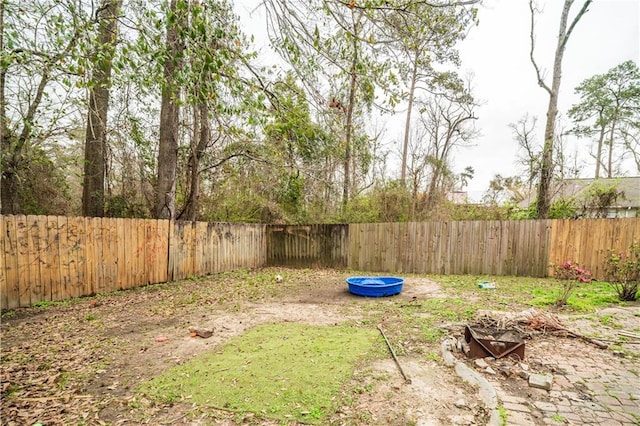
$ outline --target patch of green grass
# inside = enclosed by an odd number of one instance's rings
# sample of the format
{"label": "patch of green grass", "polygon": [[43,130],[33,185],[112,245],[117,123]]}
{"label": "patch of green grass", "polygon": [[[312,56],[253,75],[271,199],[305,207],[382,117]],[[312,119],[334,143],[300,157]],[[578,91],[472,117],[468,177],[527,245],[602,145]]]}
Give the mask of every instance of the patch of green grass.
{"label": "patch of green grass", "polygon": [[430,360],[438,363],[442,361],[440,354],[436,352],[432,351],[427,353],[426,358]]}
{"label": "patch of green grass", "polygon": [[565,418],[557,413],[555,413],[551,415],[551,420],[552,420],[558,423],[565,423]]}
{"label": "patch of green grass", "polygon": [[64,301],[40,301],[33,304],[34,307],[43,308],[58,306],[66,307],[70,306],[70,300],[66,300]]}
{"label": "patch of green grass", "polygon": [[9,384],[6,388],[2,395],[4,399],[5,398],[9,399],[15,397],[15,396],[21,388],[17,385],[11,384]]}
{"label": "patch of green grass", "polygon": [[425,326],[423,332],[423,336],[426,342],[430,343],[434,343],[439,341],[447,334],[446,330]]}
{"label": "patch of green grass", "polygon": [[[445,292],[451,297],[467,301],[473,300],[484,309],[508,310],[525,309],[532,306],[543,308],[553,307],[563,289],[560,282],[552,278],[508,277],[466,276],[448,275],[450,276],[432,276],[433,279],[441,283]],[[607,282],[594,281],[587,284],[580,284],[569,298],[564,308],[576,312],[591,312],[603,307],[619,304],[615,291]],[[476,284],[483,281],[496,282],[496,290],[479,289]]]}
{"label": "patch of green grass", "polygon": [[608,326],[614,328],[620,328],[622,327],[619,322],[616,321],[614,316],[610,314],[608,315],[604,315],[599,318],[599,322],[603,325]]}
{"label": "patch of green grass", "polygon": [[506,410],[503,406],[498,406],[497,409],[499,413],[500,419],[500,425],[502,426],[506,426],[507,424],[508,414]]}
{"label": "patch of green grass", "polygon": [[341,388],[352,376],[355,364],[364,359],[375,344],[381,345],[380,336],[376,329],[352,327],[346,325],[326,327],[286,323],[259,326],[228,342],[215,351],[201,355],[186,363],[172,368],[156,378],[141,385],[138,390],[151,397],[167,402],[179,401],[190,395],[189,401],[200,405],[240,412],[251,412],[268,417],[284,420],[295,419],[302,422],[320,422],[334,411],[333,403]]}

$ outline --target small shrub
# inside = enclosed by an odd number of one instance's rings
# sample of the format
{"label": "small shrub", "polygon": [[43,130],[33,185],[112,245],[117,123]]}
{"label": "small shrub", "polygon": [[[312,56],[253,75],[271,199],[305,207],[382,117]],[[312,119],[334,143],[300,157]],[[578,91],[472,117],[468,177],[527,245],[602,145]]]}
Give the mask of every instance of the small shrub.
{"label": "small shrub", "polygon": [[560,265],[553,265],[554,271],[554,277],[562,282],[562,292],[560,296],[556,301],[556,306],[562,306],[566,305],[567,301],[577,286],[581,283],[587,283],[591,282],[591,272],[588,270],[580,267],[578,263],[571,261],[566,261]]}
{"label": "small shrub", "polygon": [[605,260],[605,275],[608,282],[612,285],[621,301],[635,301],[637,297],[640,281],[640,244],[635,242],[629,247],[628,252],[617,253],[610,249],[608,256]]}

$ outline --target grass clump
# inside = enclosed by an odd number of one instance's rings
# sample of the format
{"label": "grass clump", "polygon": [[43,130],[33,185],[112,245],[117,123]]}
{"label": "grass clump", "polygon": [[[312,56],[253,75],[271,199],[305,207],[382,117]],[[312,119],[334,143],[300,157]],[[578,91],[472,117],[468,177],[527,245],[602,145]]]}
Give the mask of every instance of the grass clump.
{"label": "grass clump", "polygon": [[189,395],[189,401],[204,406],[240,412],[250,412],[267,417],[283,420],[294,420],[310,423],[320,422],[333,412],[333,401],[344,384],[351,378],[356,364],[367,356],[375,343],[379,343],[379,333],[373,328],[359,328],[346,325],[334,326],[314,326],[299,324],[282,323],[259,326],[221,346],[217,351],[204,354],[184,364],[172,368],[161,375],[141,385],[138,390],[153,398],[169,402],[181,401]]}
{"label": "grass clump", "polygon": [[[533,306],[543,308],[556,307],[556,303],[561,294],[561,281],[551,278],[510,277],[464,276],[448,275],[450,276],[434,276],[433,279],[441,283],[445,292],[450,296],[473,301],[484,309],[507,310],[523,310]],[[592,312],[601,308],[619,304],[616,294],[608,283],[600,281],[592,281],[588,283],[580,283],[568,298],[562,309],[577,312]],[[476,284],[483,281],[495,282],[497,288],[493,290],[479,289]]]}

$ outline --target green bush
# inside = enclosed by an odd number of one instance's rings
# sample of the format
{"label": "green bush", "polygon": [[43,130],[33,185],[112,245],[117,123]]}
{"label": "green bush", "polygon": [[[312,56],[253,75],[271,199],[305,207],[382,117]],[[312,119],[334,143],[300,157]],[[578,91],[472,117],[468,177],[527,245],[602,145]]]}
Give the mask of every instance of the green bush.
{"label": "green bush", "polygon": [[609,254],[605,261],[605,275],[607,280],[614,288],[620,300],[625,301],[635,301],[637,297],[640,280],[640,244],[634,241],[629,248],[628,252],[617,253],[613,250],[609,250]]}

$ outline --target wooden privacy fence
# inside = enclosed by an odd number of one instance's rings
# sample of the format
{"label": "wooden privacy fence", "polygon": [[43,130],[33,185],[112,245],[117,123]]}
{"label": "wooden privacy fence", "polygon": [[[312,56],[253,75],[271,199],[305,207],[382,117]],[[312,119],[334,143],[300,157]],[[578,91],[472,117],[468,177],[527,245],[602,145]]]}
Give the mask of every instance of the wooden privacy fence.
{"label": "wooden privacy fence", "polygon": [[350,225],[349,257],[349,267],[356,270],[443,274],[478,274],[544,276],[547,270],[549,241],[551,221],[547,220],[538,221],[471,221],[371,224]]}
{"label": "wooden privacy fence", "polygon": [[265,225],[194,222],[171,222],[170,228],[171,234],[168,267],[168,281],[183,279],[192,276],[200,276],[217,272],[229,271],[241,268],[256,268],[264,266],[266,249]]}
{"label": "wooden privacy fence", "polygon": [[[412,223],[352,224],[345,230],[345,225],[327,225],[312,227],[267,225],[268,265],[290,265],[311,267],[317,265],[341,268],[345,266],[344,245],[347,245],[346,267],[352,270],[403,273],[504,275],[544,277],[552,274],[551,264],[560,264],[567,260],[575,261],[592,271],[594,277],[603,278],[604,261],[609,250],[626,251],[633,242],[640,242],[640,218],[616,219],[546,220],[531,221],[467,221]],[[330,240],[332,256],[327,256],[326,245]]]}
{"label": "wooden privacy fence", "polygon": [[241,268],[255,268],[265,264],[264,225],[249,225],[179,222],[159,220],[41,216],[1,216],[0,221],[0,304],[3,309],[25,306],[44,301],[54,301],[180,279],[193,275],[202,275]]}
{"label": "wooden privacy fence", "polygon": [[590,270],[594,278],[604,279],[604,261],[608,255],[610,250],[620,253],[627,252],[632,243],[640,243],[640,218],[626,218],[624,219],[597,219],[575,220],[557,220],[553,221],[551,237],[551,243],[549,247],[549,262],[553,264],[560,264],[567,260],[575,261]]}
{"label": "wooden privacy fence", "polygon": [[349,225],[343,224],[336,225],[268,225],[266,229],[267,235],[267,266],[288,266],[346,268],[348,264],[349,232]]}
{"label": "wooden privacy fence", "polygon": [[256,268],[264,265],[283,266],[348,268],[354,270],[399,273],[412,273],[547,276],[552,272],[550,265],[572,260],[591,270],[594,277],[602,278],[604,261],[609,250],[626,251],[633,242],[640,242],[640,218],[520,221],[478,221],[333,225],[257,225],[130,219],[41,216],[0,216],[0,304],[2,308],[12,308],[44,301],[54,301],[146,285],[241,268]]}

